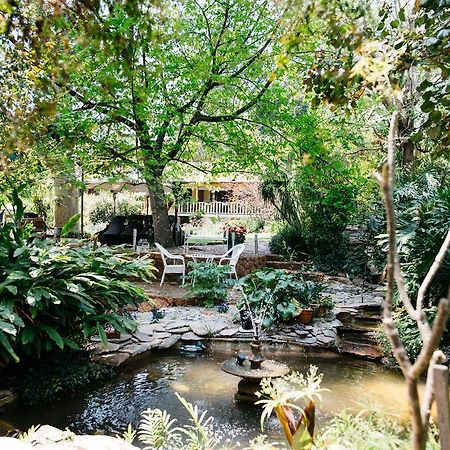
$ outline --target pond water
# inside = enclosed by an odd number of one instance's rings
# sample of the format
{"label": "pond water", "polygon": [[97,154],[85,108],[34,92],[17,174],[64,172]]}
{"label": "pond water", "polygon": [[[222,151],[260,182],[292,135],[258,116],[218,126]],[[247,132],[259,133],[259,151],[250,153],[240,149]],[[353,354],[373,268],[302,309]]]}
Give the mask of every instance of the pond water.
{"label": "pond water", "polygon": [[[122,433],[130,422],[135,428],[139,421],[140,413],[147,408],[165,409],[181,423],[186,423],[187,415],[176,397],[178,393],[215,417],[217,433],[242,443],[260,433],[259,423],[260,409],[254,406],[236,402],[234,397],[239,379],[220,370],[220,363],[240,350],[249,352],[249,345],[234,343],[213,343],[203,354],[185,355],[176,350],[153,355],[123,370],[117,378],[100,386],[92,387],[69,397],[37,407],[23,407],[15,406],[7,410],[2,419],[23,430],[34,424],[48,424],[61,428],[69,427],[73,431],[79,433],[93,433],[103,430],[109,434]],[[405,391],[401,375],[378,364],[362,360],[357,360],[332,353],[305,353],[302,349],[280,345],[264,348],[266,358],[286,363],[294,370],[306,372],[310,364],[315,364],[324,375],[322,387],[329,390],[323,393],[323,400],[317,411],[319,426],[344,409],[356,411],[368,404],[378,404],[389,412],[406,415]],[[264,433],[278,437],[277,422],[273,417]]]}

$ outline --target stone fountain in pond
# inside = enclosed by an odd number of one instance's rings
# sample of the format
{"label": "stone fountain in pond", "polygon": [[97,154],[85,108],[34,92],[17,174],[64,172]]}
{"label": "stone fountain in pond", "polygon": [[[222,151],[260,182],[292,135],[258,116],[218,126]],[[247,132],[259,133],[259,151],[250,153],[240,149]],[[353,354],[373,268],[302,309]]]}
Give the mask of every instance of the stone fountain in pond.
{"label": "stone fountain in pond", "polygon": [[245,298],[249,318],[251,321],[253,336],[253,340],[251,344],[251,354],[245,356],[239,353],[236,358],[232,358],[225,361],[220,365],[223,371],[230,374],[242,378],[238,384],[238,391],[235,396],[236,400],[255,402],[258,398],[255,393],[260,389],[260,383],[263,378],[275,378],[284,376],[290,372],[290,368],[285,364],[270,360],[266,360],[262,354],[262,345],[260,339],[261,328],[266,312],[267,314],[268,303],[257,315],[251,309],[246,297]]}

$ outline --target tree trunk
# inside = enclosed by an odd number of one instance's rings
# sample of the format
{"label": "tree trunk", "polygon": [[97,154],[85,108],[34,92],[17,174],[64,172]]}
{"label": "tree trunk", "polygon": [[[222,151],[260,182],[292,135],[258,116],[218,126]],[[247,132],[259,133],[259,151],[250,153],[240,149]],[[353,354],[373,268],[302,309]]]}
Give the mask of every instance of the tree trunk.
{"label": "tree trunk", "polygon": [[[54,194],[55,198],[54,209],[54,214],[55,228],[61,229],[72,216],[79,213],[79,192],[65,177],[54,177]],[[74,227],[74,231],[79,231],[79,223]]]}
{"label": "tree trunk", "polygon": [[154,236],[155,242],[156,242],[167,248],[173,247],[174,243],[170,227],[168,211],[165,202],[163,184],[160,176],[156,176],[146,181],[149,191],[149,196],[152,216],[153,220]]}

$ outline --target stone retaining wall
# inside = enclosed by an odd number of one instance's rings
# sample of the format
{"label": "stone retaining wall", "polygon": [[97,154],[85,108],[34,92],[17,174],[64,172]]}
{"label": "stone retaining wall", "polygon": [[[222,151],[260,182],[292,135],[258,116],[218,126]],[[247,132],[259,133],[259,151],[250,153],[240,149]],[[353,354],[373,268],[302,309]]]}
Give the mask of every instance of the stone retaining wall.
{"label": "stone retaining wall", "polygon": [[[237,272],[239,277],[249,274],[256,270],[263,269],[266,265],[266,255],[242,255],[239,260],[237,267]],[[158,272],[155,272],[157,279],[161,279],[161,276],[163,272],[163,263],[159,252],[151,252],[149,257],[153,260],[153,265],[157,268]],[[178,275],[166,274],[166,279],[169,281],[175,281],[178,277]],[[187,261],[191,260],[188,256]],[[189,269],[187,266],[187,272]]]}

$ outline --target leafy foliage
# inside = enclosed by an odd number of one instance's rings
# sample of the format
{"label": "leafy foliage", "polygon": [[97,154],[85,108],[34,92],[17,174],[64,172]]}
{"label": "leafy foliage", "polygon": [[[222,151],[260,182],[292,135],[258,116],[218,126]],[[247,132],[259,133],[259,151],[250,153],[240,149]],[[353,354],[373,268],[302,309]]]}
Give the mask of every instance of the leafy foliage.
{"label": "leafy foliage", "polygon": [[89,214],[89,218],[92,224],[96,225],[103,223],[109,223],[114,215],[119,216],[123,216],[138,215],[142,213],[142,208],[140,205],[125,201],[117,201],[116,206],[116,210],[114,214],[114,209],[113,202],[103,199],[95,204]]}
{"label": "leafy foliage", "polygon": [[213,263],[197,262],[190,261],[189,266],[191,269],[186,276],[189,283],[187,286],[189,296],[199,299],[205,307],[212,307],[216,304],[225,302],[228,297],[228,292],[227,287],[233,285],[234,281],[229,278],[229,267],[225,265],[221,266]]}
{"label": "leafy foliage", "polygon": [[39,360],[26,368],[22,368],[16,388],[20,401],[28,405],[34,405],[60,398],[61,394],[72,394],[91,383],[104,380],[109,379],[115,376],[115,370],[110,367],[94,363],[90,361],[88,356],[83,354],[75,354],[71,351],[66,353],[53,355],[50,359]]}
{"label": "leafy foliage", "polygon": [[299,258],[302,254],[308,253],[308,249],[307,244],[303,237],[299,228],[289,224],[285,224],[272,238],[269,244],[271,252],[280,255],[284,256],[291,260]]}
{"label": "leafy foliage", "polygon": [[[279,379],[270,379],[264,378],[261,383],[261,390],[256,394],[263,399],[255,403],[263,405],[263,411],[261,415],[261,429],[272,413],[275,412],[282,428],[287,441],[291,449],[296,450],[305,450],[313,448],[313,440],[315,428],[315,404],[317,400],[321,400],[321,396],[320,392],[324,390],[320,388],[323,375],[318,373],[318,368],[311,365],[306,375],[298,372],[294,372]],[[298,404],[301,399],[302,407]]]}
{"label": "leafy foliage", "polygon": [[176,393],[176,395],[190,416],[190,423],[182,427],[173,427],[176,420],[171,418],[170,414],[159,409],[147,410],[143,412],[139,430],[139,439],[146,445],[145,449],[149,450],[170,448],[173,449],[206,450],[224,449],[231,448],[225,443],[221,443],[219,438],[214,434],[214,430],[212,426],[213,418],[207,416],[207,411],[200,413],[197,405],[193,405]]}
{"label": "leafy foliage", "polygon": [[[419,354],[423,346],[423,342],[415,321],[410,317],[404,309],[398,309],[393,315],[394,323],[398,330],[400,337],[411,360],[415,360]],[[392,349],[389,341],[381,325],[380,325],[375,334],[375,337],[385,356],[393,359]],[[436,307],[432,307],[424,310],[424,311],[431,325],[436,317]],[[449,335],[448,330],[443,337],[443,342],[448,341]]]}
{"label": "leafy foliage", "polygon": [[301,313],[302,308],[307,308],[313,303],[317,303],[321,297],[321,293],[326,289],[325,285],[320,284],[309,281],[303,281],[301,274],[286,274],[284,270],[267,268],[262,270],[256,271],[249,275],[243,278],[241,282],[246,299],[245,304],[242,297],[238,304],[238,308],[243,308],[247,302],[251,309],[258,310],[270,303],[269,311],[264,320],[263,326],[268,327],[277,321],[288,322],[294,317]]}
{"label": "leafy foliage", "polygon": [[[408,292],[414,297],[438,251],[450,226],[450,183],[448,179],[448,166],[444,165],[443,170],[429,170],[421,171],[405,182],[394,193],[395,201],[398,206],[397,233],[399,256],[401,265],[406,279]],[[450,279],[450,251],[448,251],[443,265],[434,280],[428,293],[429,303],[433,303],[446,293]],[[380,237],[380,244],[385,245],[386,239],[384,235]]]}
{"label": "leafy foliage", "polygon": [[136,327],[131,320],[119,313],[120,309],[147,299],[143,291],[127,280],[131,276],[146,280],[152,277],[153,267],[147,262],[136,260],[130,261],[103,248],[71,247],[67,244],[54,245],[44,241],[29,241],[29,228],[20,228],[20,222],[23,212],[23,205],[15,189],[10,198],[14,206],[14,220],[0,229],[0,293],[2,297],[0,308],[0,357],[5,361],[19,361],[19,355],[40,355],[53,349],[74,348],[86,337],[98,332],[105,346],[107,343],[104,327],[108,324],[121,333]]}
{"label": "leafy foliage", "polygon": [[308,253],[318,264],[331,266],[335,263],[342,266],[342,261],[346,251],[344,235],[345,228],[357,211],[357,195],[359,191],[359,181],[343,157],[327,149],[321,140],[316,137],[320,132],[317,118],[311,113],[307,113],[310,117],[305,126],[302,135],[311,146],[307,149],[298,148],[296,164],[278,165],[266,173],[261,190],[264,199],[274,205],[280,218],[288,224],[272,242],[272,246],[288,253],[297,252]]}

